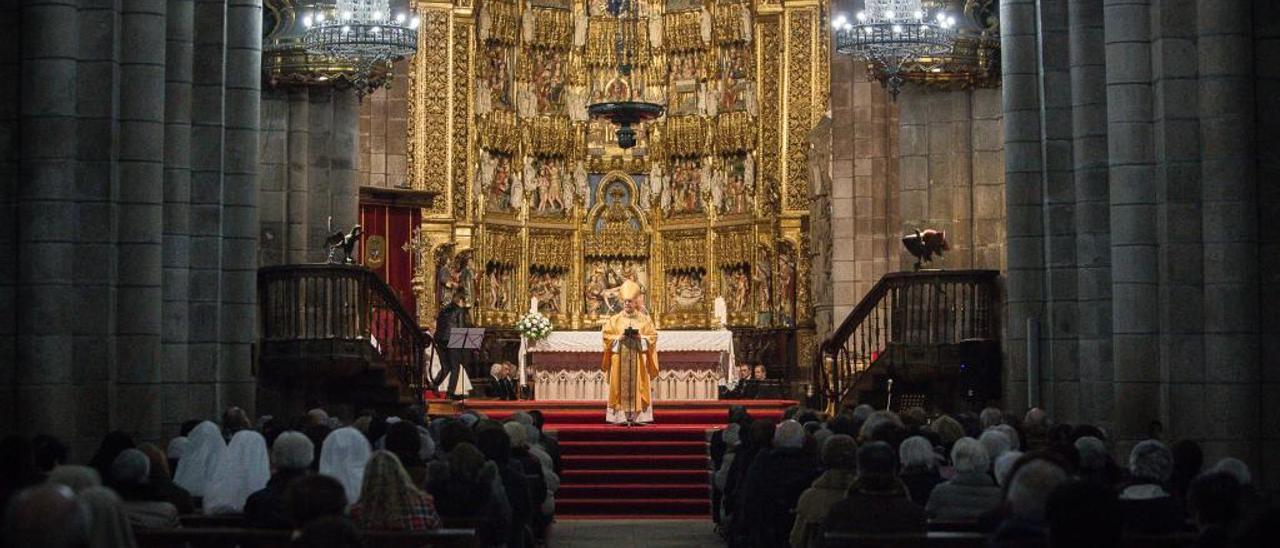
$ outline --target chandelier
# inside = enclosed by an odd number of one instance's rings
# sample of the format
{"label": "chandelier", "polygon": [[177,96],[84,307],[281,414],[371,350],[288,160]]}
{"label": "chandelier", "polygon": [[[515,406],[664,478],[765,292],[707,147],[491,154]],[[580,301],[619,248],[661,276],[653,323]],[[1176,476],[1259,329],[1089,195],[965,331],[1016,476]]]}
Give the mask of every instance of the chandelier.
{"label": "chandelier", "polygon": [[940,9],[931,14],[926,12],[920,0],[866,0],[864,11],[857,11],[854,22],[841,15],[833,20],[836,50],[840,53],[859,57],[869,64],[882,67],[883,72],[882,81],[896,100],[904,79],[902,74],[904,66],[916,60],[949,54],[954,46],[956,35],[956,19]]}
{"label": "chandelier", "polygon": [[417,29],[420,22],[418,16],[411,16],[405,12],[392,13],[389,0],[337,0],[332,9],[322,9],[303,17],[303,23],[306,29],[301,41],[307,52],[350,63],[355,67],[352,84],[362,93],[372,90],[371,75],[380,68],[389,69],[391,63],[415,52],[417,48]]}
{"label": "chandelier", "polygon": [[636,133],[634,125],[645,121],[652,120],[662,115],[664,108],[659,104],[634,100],[634,86],[624,81],[631,75],[637,60],[634,45],[641,32],[640,20],[636,4],[637,0],[607,0],[606,11],[617,19],[617,29],[614,40],[616,68],[625,93],[623,97],[610,96],[611,101],[595,103],[588,106],[588,115],[594,119],[605,119],[617,126],[616,134],[618,146],[624,150],[636,146]]}

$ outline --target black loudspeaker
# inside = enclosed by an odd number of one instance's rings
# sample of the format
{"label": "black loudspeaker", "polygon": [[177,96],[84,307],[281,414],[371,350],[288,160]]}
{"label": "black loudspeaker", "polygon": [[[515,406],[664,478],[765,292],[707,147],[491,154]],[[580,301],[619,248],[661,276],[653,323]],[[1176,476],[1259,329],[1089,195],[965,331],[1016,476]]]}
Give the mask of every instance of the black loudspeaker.
{"label": "black loudspeaker", "polygon": [[980,409],[991,402],[1000,400],[1002,389],[1001,375],[1002,371],[1000,344],[996,341],[981,339],[973,339],[960,342],[958,365],[959,373],[957,387],[960,393],[956,395],[958,400],[965,402],[971,410]]}

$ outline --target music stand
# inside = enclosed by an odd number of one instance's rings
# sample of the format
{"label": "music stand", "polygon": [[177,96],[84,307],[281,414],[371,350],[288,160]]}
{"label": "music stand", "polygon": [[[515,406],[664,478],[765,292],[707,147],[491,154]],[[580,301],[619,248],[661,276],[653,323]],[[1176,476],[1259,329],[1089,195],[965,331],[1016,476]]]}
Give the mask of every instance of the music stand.
{"label": "music stand", "polygon": [[485,330],[484,328],[451,328],[448,344],[448,349],[465,349],[476,350],[481,348]]}

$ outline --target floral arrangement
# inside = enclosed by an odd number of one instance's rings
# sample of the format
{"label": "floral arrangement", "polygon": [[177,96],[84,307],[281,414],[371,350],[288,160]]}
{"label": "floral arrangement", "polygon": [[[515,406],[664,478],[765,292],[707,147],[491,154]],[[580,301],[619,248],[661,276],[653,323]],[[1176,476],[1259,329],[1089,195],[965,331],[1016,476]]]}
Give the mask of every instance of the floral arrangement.
{"label": "floral arrangement", "polygon": [[531,342],[536,342],[546,338],[553,331],[553,324],[548,318],[540,313],[536,312],[529,312],[518,320],[515,327],[523,336]]}

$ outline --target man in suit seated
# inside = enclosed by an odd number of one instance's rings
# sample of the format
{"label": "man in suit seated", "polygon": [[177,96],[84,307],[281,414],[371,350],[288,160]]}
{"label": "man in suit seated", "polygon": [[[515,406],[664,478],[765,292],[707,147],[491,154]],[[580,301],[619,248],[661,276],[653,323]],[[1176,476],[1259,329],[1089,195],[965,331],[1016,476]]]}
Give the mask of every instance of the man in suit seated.
{"label": "man in suit seated", "polygon": [[493,399],[504,400],[512,399],[509,393],[510,383],[506,376],[506,368],[502,362],[492,364],[490,371],[490,376],[488,384],[486,388],[486,396]]}

